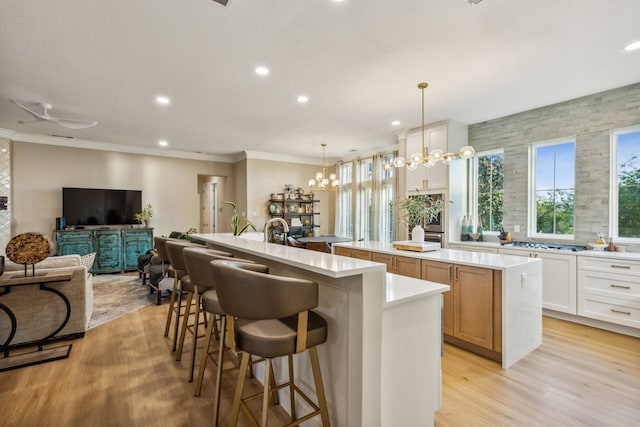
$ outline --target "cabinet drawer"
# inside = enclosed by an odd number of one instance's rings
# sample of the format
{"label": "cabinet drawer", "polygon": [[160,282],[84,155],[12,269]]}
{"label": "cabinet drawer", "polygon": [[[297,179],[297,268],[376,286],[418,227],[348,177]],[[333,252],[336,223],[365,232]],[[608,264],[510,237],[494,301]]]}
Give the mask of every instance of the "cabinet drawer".
{"label": "cabinet drawer", "polygon": [[587,317],[597,319],[631,327],[640,328],[640,303],[628,301],[596,295],[584,294],[579,301],[579,307],[578,314]]}
{"label": "cabinet drawer", "polygon": [[638,275],[640,278],[640,262],[637,262],[629,260],[619,260],[612,258],[599,258],[593,257],[581,256],[577,258],[579,259],[579,269],[584,269],[614,273]]}
{"label": "cabinet drawer", "polygon": [[370,261],[372,258],[372,253],[369,251],[361,250],[357,249],[353,249],[352,256],[352,257],[357,259],[368,260]]}
{"label": "cabinet drawer", "polygon": [[90,230],[85,232],[56,232],[56,241],[71,242],[79,240],[89,240],[93,239],[93,234]]}
{"label": "cabinet drawer", "polygon": [[594,272],[586,272],[582,271],[580,275],[580,288],[581,292],[605,296],[627,300],[633,300],[640,301],[640,278],[635,278],[625,275]]}

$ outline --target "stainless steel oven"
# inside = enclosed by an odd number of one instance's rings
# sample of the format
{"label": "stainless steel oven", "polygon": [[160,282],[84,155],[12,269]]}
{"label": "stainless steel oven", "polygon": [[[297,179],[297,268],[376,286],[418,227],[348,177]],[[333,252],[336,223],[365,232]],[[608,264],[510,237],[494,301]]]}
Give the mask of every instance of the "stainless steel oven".
{"label": "stainless steel oven", "polygon": [[425,231],[424,236],[424,240],[428,242],[434,242],[439,243],[442,248],[443,246],[443,241],[444,233],[435,232],[431,232]]}

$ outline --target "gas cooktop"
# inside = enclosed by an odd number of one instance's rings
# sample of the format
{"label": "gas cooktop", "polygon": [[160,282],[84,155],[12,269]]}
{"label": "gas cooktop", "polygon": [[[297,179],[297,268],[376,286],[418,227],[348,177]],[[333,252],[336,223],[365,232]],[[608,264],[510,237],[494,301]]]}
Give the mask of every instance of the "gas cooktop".
{"label": "gas cooktop", "polygon": [[587,250],[587,247],[585,246],[566,244],[549,243],[539,242],[528,242],[517,241],[513,242],[508,242],[501,244],[504,246],[520,247],[532,249],[564,250],[576,252],[581,251]]}

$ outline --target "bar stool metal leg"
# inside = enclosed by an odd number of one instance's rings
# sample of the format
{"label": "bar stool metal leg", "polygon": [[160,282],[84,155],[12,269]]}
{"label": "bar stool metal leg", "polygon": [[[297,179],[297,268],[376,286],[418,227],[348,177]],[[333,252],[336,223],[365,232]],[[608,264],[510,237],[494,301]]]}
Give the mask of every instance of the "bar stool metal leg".
{"label": "bar stool metal leg", "polygon": [[175,304],[176,294],[178,287],[178,279],[177,274],[174,278],[174,281],[170,296],[169,309],[166,320],[164,336],[166,337],[168,336],[171,323],[172,316],[175,309]]}
{"label": "bar stool metal leg", "polygon": [[[188,291],[187,297],[181,330],[179,336],[178,345],[176,353],[176,361],[180,361],[182,353],[186,331],[188,326],[191,309],[194,297],[194,293]],[[196,318],[196,323],[198,320]],[[177,321],[176,324],[177,327]]]}

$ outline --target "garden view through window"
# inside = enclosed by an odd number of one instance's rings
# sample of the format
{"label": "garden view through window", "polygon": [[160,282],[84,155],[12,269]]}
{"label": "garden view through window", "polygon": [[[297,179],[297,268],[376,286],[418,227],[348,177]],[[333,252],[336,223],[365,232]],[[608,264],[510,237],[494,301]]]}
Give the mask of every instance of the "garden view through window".
{"label": "garden view through window", "polygon": [[485,231],[499,231],[503,224],[503,189],[504,167],[504,154],[501,150],[501,152],[481,153],[476,156],[477,162],[476,166],[477,200],[477,214]]}
{"label": "garden view through window", "polygon": [[617,207],[617,213],[612,213],[617,222],[617,238],[640,238],[640,128],[636,127],[632,132],[614,132],[614,154],[617,158],[615,176],[616,185],[612,185],[614,192],[617,191],[617,203],[612,204]]}
{"label": "garden view through window", "polygon": [[574,229],[574,199],[575,177],[575,142],[571,140],[563,140],[536,144],[532,145],[533,177],[534,187],[532,201],[533,210],[532,215],[532,235],[551,235],[569,237],[573,235]]}

